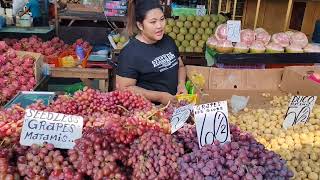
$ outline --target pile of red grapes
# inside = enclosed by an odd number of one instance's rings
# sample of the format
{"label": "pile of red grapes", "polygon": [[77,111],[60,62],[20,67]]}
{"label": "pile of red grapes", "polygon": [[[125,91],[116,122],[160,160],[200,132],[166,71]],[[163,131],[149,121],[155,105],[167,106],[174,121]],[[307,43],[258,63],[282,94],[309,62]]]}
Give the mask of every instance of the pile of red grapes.
{"label": "pile of red grapes", "polygon": [[7,109],[0,110],[0,144],[3,145],[7,145],[11,143],[14,143],[19,141],[20,133],[22,128],[23,122],[24,113],[24,109],[16,105],[12,107]]}
{"label": "pile of red grapes", "polygon": [[68,151],[68,158],[74,167],[79,173],[84,174],[98,180],[105,178],[112,179],[117,179],[121,180],[123,179],[127,179],[126,173],[122,171],[121,166],[125,166],[129,153],[129,149],[126,145],[120,144],[115,143],[113,139],[109,137],[109,133],[106,130],[97,128],[90,128],[92,129],[87,129],[82,138],[77,140],[74,149]]}
{"label": "pile of red grapes", "polygon": [[86,88],[82,91],[79,91],[75,93],[73,97],[68,96],[64,95],[59,96],[52,104],[44,110],[48,111],[67,114],[87,116],[87,115],[91,115],[96,112],[107,112],[121,115],[127,111],[142,110],[148,110],[152,108],[152,103],[143,97],[144,96],[137,95],[129,91],[116,91],[105,93],[103,93],[93,89]]}
{"label": "pile of red grapes", "polygon": [[30,179],[37,178],[44,178],[48,177],[51,173],[53,171],[57,171],[62,170],[64,166],[68,166],[68,162],[65,159],[60,150],[55,150],[53,145],[51,144],[45,144],[45,145],[41,147],[37,145],[34,144],[27,150],[25,155],[21,156],[18,157],[17,161],[17,165],[20,175]]}
{"label": "pile of red grapes", "polygon": [[280,156],[271,151],[266,150],[264,146],[258,142],[249,134],[241,132],[239,128],[231,125],[232,141],[233,142],[224,144],[223,145],[216,142],[212,145],[207,145],[201,148],[201,149],[185,155],[178,160],[181,179],[199,179],[214,180],[218,179],[225,180],[238,180],[242,179],[251,180],[261,180],[265,179],[269,180],[276,179],[281,179],[286,180],[291,178],[293,174],[286,166],[286,162],[280,158]]}
{"label": "pile of red grapes", "polygon": [[173,135],[169,134],[170,130],[169,120],[175,108],[185,105],[185,102],[168,104],[167,106],[157,107],[143,97],[128,91],[116,91],[108,93],[103,93],[96,90],[86,88],[82,91],[76,92],[73,96],[61,95],[47,107],[39,101],[29,106],[30,109],[83,116],[84,120],[83,134],[81,138],[76,140],[74,148],[70,150],[56,150],[52,144],[46,143],[42,146],[34,145],[30,147],[21,146],[18,142],[22,126],[25,110],[17,105],[5,110],[0,110],[0,179],[28,179],[73,180],[91,179],[100,180],[109,179],[120,180],[133,179],[186,180],[191,179],[208,180],[212,179],[217,180],[240,180],[281,179],[286,180],[291,178],[293,174],[286,166],[286,162],[278,155],[271,151],[266,150],[264,146],[256,141],[251,135],[240,131],[240,129],[232,125],[230,126],[231,138],[232,142],[224,144],[217,143],[199,148],[196,130],[195,126],[187,123]]}
{"label": "pile of red grapes", "polygon": [[161,132],[149,131],[143,135],[132,144],[130,150],[130,154],[128,164],[133,167],[132,179],[157,179],[161,180],[170,179],[179,179],[179,173],[178,168],[177,159],[184,154],[183,145],[177,142],[177,140],[169,134],[165,134]]}
{"label": "pile of red grapes", "polygon": [[13,149],[7,148],[3,148],[3,146],[0,150],[0,180],[11,180],[16,179],[20,177],[18,172],[16,166],[15,167],[13,163],[12,165]]}

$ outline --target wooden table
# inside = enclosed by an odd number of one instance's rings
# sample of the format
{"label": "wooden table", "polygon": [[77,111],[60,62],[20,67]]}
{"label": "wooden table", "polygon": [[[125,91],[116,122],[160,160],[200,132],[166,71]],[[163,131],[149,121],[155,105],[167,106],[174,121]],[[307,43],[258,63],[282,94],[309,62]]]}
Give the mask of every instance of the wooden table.
{"label": "wooden table", "polygon": [[51,68],[50,72],[50,76],[52,77],[67,78],[80,78],[88,87],[92,87],[92,80],[89,79],[98,79],[99,83],[99,89],[102,91],[108,91],[109,85],[109,71],[108,69],[90,68]]}

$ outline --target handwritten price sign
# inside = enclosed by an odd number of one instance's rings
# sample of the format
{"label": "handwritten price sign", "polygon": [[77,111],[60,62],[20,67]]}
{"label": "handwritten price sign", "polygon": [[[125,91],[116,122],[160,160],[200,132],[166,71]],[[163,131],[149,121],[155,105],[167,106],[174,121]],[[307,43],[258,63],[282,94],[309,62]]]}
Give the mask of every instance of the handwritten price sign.
{"label": "handwritten price sign", "polygon": [[193,108],[193,105],[189,105],[178,108],[175,110],[171,119],[171,134],[175,133],[178,130],[183,127],[183,126],[190,116],[191,113]]}
{"label": "handwritten price sign", "polygon": [[81,116],[68,115],[57,113],[40,111],[36,110],[26,109],[20,140],[20,145],[30,146],[33,144],[37,144],[41,145],[45,142],[52,143],[56,148],[67,149],[72,149],[76,143],[74,141],[82,137],[83,119]]}
{"label": "handwritten price sign", "polygon": [[283,127],[286,129],[297,124],[302,123],[306,123],[309,119],[310,113],[311,113],[317,99],[317,96],[293,96],[289,104],[288,110],[285,117],[283,124]]}
{"label": "handwritten price sign", "polygon": [[231,41],[232,42],[240,42],[240,37],[241,25],[241,21],[232,20],[228,20],[230,21],[227,21],[227,40]]}
{"label": "handwritten price sign", "polygon": [[213,144],[215,140],[217,140],[222,143],[230,142],[231,140],[230,135],[230,131],[228,119],[228,112],[227,101],[219,101],[221,102],[216,102],[195,106],[193,110],[194,110],[195,120],[197,132],[198,140],[200,148],[205,145],[208,144]]}
{"label": "handwritten price sign", "polygon": [[206,15],[206,10],[205,5],[197,5],[196,10],[197,17],[198,16],[202,16]]}

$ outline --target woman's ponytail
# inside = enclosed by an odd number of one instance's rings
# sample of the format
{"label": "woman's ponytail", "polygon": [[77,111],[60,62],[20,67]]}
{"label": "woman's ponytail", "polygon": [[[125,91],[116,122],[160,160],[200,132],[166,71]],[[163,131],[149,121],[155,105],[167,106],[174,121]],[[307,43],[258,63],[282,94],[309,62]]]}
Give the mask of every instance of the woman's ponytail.
{"label": "woman's ponytail", "polygon": [[137,29],[136,20],[135,4],[135,0],[129,0],[128,3],[128,16],[127,27],[127,31],[129,35],[130,36],[134,35]]}

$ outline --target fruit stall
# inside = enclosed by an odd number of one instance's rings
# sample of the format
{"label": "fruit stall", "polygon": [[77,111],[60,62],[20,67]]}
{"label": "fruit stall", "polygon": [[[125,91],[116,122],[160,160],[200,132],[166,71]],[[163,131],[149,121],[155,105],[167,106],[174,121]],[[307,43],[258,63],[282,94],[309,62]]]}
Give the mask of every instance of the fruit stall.
{"label": "fruit stall", "polygon": [[[298,31],[273,32],[266,28],[242,29],[241,22],[237,30],[231,28],[228,16],[207,11],[215,6],[211,0],[205,3],[206,15],[181,14],[167,18],[164,32],[173,39],[185,64],[187,77],[185,86],[188,93],[178,95],[166,104],[158,105],[150,101],[143,96],[130,91],[116,89],[115,75],[118,55],[130,40],[127,31],[108,21],[120,21],[125,24],[122,1],[105,1],[95,0],[93,4],[87,4],[79,0],[54,1],[57,36],[50,38],[42,38],[34,35],[23,38],[8,38],[0,39],[0,180],[136,180],[316,180],[320,180],[320,67],[313,64],[320,63],[320,46],[311,42],[308,34]],[[83,34],[83,38],[76,38],[70,30],[69,35],[63,36],[61,24],[66,23],[82,33],[76,22],[107,21],[113,30],[103,31],[105,43],[101,44]],[[197,12],[197,8],[189,8],[172,5],[172,15],[191,9],[193,14]],[[230,9],[232,0],[228,0],[226,5],[222,5],[222,1],[218,1],[218,13],[225,6]],[[233,4],[233,20],[236,15],[237,0]],[[230,31],[237,31],[231,38]],[[168,5],[172,1],[162,2]],[[263,8],[266,2],[261,1]],[[93,31],[94,36],[100,36]]]}

